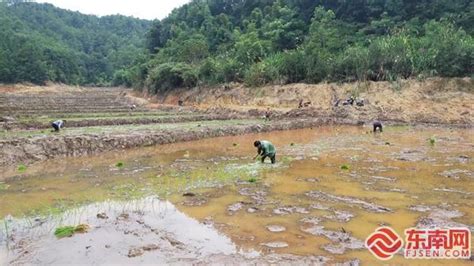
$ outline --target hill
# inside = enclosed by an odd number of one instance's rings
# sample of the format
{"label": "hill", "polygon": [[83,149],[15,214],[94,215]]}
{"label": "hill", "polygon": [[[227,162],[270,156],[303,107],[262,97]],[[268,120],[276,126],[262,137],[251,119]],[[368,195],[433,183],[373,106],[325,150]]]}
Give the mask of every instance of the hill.
{"label": "hill", "polygon": [[147,37],[148,58],[122,74],[125,82],[148,92],[156,93],[179,87],[193,87],[197,85],[211,85],[232,82],[244,82],[252,87],[267,84],[337,82],[345,82],[365,80],[386,81],[409,78],[423,78],[432,76],[453,77],[463,77],[472,75],[474,58],[473,24],[474,18],[474,2],[466,0],[409,1],[405,0],[377,1],[355,0],[351,1],[269,0],[244,1],[239,0],[194,0],[175,11],[168,17],[154,23]]}
{"label": "hill", "polygon": [[110,85],[116,72],[131,65],[142,53],[145,35],[151,25],[150,21],[117,15],[100,17],[78,13],[54,7],[53,5],[19,1],[13,4],[0,3],[0,83],[7,83],[30,82],[40,84],[49,81],[71,84]]}

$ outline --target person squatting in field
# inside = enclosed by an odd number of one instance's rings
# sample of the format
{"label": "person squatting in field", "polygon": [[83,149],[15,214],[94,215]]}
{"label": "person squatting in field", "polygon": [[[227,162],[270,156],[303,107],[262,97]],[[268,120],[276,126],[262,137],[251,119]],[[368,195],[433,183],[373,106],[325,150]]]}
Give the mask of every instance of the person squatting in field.
{"label": "person squatting in field", "polygon": [[65,121],[61,120],[56,120],[58,121],[54,121],[52,124],[52,126],[55,132],[61,131],[59,130],[64,127]]}
{"label": "person squatting in field", "polygon": [[271,164],[275,164],[276,160],[276,150],[274,146],[271,142],[265,140],[261,140],[261,141],[258,140],[254,142],[254,145],[257,149],[257,153],[258,153],[254,158],[254,160],[258,158],[260,155],[261,159],[261,161],[263,164],[265,160],[268,156],[271,160]]}

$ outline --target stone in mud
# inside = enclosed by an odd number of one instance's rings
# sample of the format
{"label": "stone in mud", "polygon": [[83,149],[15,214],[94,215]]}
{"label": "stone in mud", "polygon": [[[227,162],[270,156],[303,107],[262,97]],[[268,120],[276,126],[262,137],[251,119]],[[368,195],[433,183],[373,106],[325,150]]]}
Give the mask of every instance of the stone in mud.
{"label": "stone in mud", "polygon": [[320,179],[316,178],[306,178],[300,177],[295,180],[300,181],[312,183],[320,182]]}
{"label": "stone in mud", "polygon": [[273,242],[263,243],[260,245],[265,246],[271,248],[285,248],[289,246],[286,242],[278,241],[277,242]]}
{"label": "stone in mud", "polygon": [[255,203],[259,205],[264,204],[266,201],[267,192],[265,190],[261,190],[254,187],[243,187],[238,189],[238,191],[241,195],[250,197],[251,199],[255,200]]}
{"label": "stone in mud", "polygon": [[395,182],[396,180],[396,178],[389,177],[379,176],[371,176],[372,179],[386,181],[391,182]]}
{"label": "stone in mud", "polygon": [[169,236],[165,236],[163,239],[167,240],[170,244],[171,245],[174,247],[182,247],[184,244],[181,242]]}
{"label": "stone in mud", "polygon": [[140,256],[144,254],[144,250],[140,248],[131,248],[129,251],[127,256],[130,258],[132,258]]}
{"label": "stone in mud", "polygon": [[427,161],[431,162],[436,160],[435,159],[426,157],[424,152],[418,150],[414,150],[406,149],[402,151],[397,155],[397,159],[401,161],[417,162],[418,161]]}
{"label": "stone in mud", "polygon": [[466,155],[459,155],[461,156],[454,157],[450,157],[449,156],[448,161],[461,163],[464,164],[468,163],[470,161],[470,157]]}
{"label": "stone in mud", "polygon": [[344,254],[344,253],[346,249],[343,245],[339,244],[327,244],[322,247],[324,250],[332,254]]}
{"label": "stone in mud", "polygon": [[358,259],[352,259],[352,260],[341,263],[343,264],[339,264],[337,265],[344,266],[357,266],[361,265],[361,261]]}
{"label": "stone in mud", "polygon": [[359,199],[351,197],[347,197],[334,195],[320,191],[311,191],[305,194],[308,196],[319,200],[321,200],[333,202],[340,202],[345,203],[349,205],[355,205],[363,208],[370,211],[375,212],[391,212],[392,210],[386,207],[385,207]]}
{"label": "stone in mud", "polygon": [[316,226],[318,225],[306,228],[304,227],[300,229],[307,233],[319,236],[324,236],[329,239],[334,243],[327,245],[324,248],[325,250],[334,254],[343,254],[346,249],[356,250],[357,249],[364,249],[364,242],[360,240],[353,237],[348,233],[344,231],[333,231],[324,229],[324,226]]}
{"label": "stone in mud", "polygon": [[469,195],[473,194],[471,192],[467,192],[455,189],[445,188],[435,188],[432,190],[440,192],[442,192],[458,193],[459,194]]}
{"label": "stone in mud", "polygon": [[145,251],[151,251],[159,249],[159,246],[155,244],[151,244],[144,246],[141,248]]}
{"label": "stone in mud", "polygon": [[474,175],[469,170],[459,169],[454,169],[450,170],[447,170],[440,173],[438,174],[445,177],[451,178],[456,180],[461,178],[461,175],[464,175],[468,177],[473,177]]}
{"label": "stone in mud", "polygon": [[307,214],[310,212],[306,209],[301,207],[292,206],[288,206],[290,207],[280,207],[273,210],[273,213],[279,215],[286,215],[294,213]]}
{"label": "stone in mud", "polygon": [[233,214],[233,213],[238,211],[242,209],[244,204],[242,202],[238,202],[236,203],[235,203],[227,207],[228,212],[231,214]]}
{"label": "stone in mud", "polygon": [[318,225],[321,221],[321,218],[317,217],[305,217],[300,220],[301,223],[305,223],[314,225]]}
{"label": "stone in mud", "polygon": [[316,204],[312,204],[310,207],[313,209],[322,210],[327,210],[330,208],[327,206],[325,206],[319,203],[314,203]]}
{"label": "stone in mud", "polygon": [[344,211],[336,211],[338,210],[334,211],[334,214],[330,215],[323,216],[328,219],[333,220],[340,222],[347,222],[351,220],[354,216],[352,213]]}
{"label": "stone in mud", "polygon": [[474,230],[474,226],[469,226],[458,222],[452,221],[452,219],[462,217],[464,214],[461,212],[446,205],[441,208],[437,206],[428,206],[420,205],[418,206],[414,206],[410,208],[411,210],[430,213],[428,215],[420,218],[417,223],[416,227],[421,228],[470,228],[470,230]]}
{"label": "stone in mud", "polygon": [[108,219],[109,218],[106,213],[98,213],[97,216],[98,219]]}
{"label": "stone in mud", "polygon": [[255,207],[251,207],[247,209],[247,212],[252,213],[254,213],[258,211],[259,209]]}
{"label": "stone in mud", "polygon": [[117,219],[128,220],[130,216],[128,213],[124,213],[120,214],[117,218]]}
{"label": "stone in mud", "polygon": [[265,227],[267,228],[267,230],[271,232],[277,233],[278,232],[282,232],[286,231],[286,228],[284,226],[276,225],[269,225]]}

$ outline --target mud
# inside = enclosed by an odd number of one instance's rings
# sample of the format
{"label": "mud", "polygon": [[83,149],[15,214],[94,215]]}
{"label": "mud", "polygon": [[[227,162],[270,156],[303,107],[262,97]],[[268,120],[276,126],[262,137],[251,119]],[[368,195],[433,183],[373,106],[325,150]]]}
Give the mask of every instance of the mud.
{"label": "mud", "polygon": [[[69,238],[58,240],[48,235],[49,227],[53,226],[58,222],[51,221],[41,225],[33,226],[28,229],[36,232],[34,239],[20,231],[22,220],[11,220],[12,230],[9,236],[10,242],[10,259],[6,261],[9,265],[38,264],[68,264],[72,262],[78,262],[85,264],[191,264],[197,265],[214,264],[256,263],[260,264],[287,263],[320,264],[331,260],[322,256],[299,256],[288,254],[270,254],[266,255],[256,251],[240,251],[232,240],[218,232],[212,225],[204,225],[182,213],[170,203],[151,198],[128,203],[122,202],[111,202],[86,206],[78,210],[71,211],[69,215],[64,217],[63,223],[71,222],[79,220],[87,222],[91,226],[91,230],[87,234],[75,235]],[[268,242],[260,245],[274,249],[284,248],[289,245],[284,242]],[[93,213],[107,208],[110,219],[106,220],[94,218]],[[74,217],[76,213],[81,213],[80,217]]]}
{"label": "mud", "polygon": [[[88,157],[60,158],[26,166],[26,170],[20,171],[15,167],[5,167],[0,176],[0,214],[7,222],[7,235],[0,228],[0,256],[11,261],[40,259],[48,262],[56,260],[57,254],[43,253],[43,245],[71,247],[76,251],[71,257],[76,261],[100,264],[106,254],[123,264],[147,263],[149,258],[173,264],[313,264],[360,263],[372,265],[381,263],[360,245],[379,225],[392,226],[401,236],[405,229],[418,226],[427,227],[458,226],[474,228],[472,178],[465,174],[474,170],[470,163],[456,158],[473,158],[473,131],[465,129],[389,127],[382,134],[366,134],[367,128],[335,125],[291,131],[274,131],[248,135],[230,136],[127,150],[119,153],[107,152]],[[252,144],[255,139],[269,139],[277,146],[277,163],[273,165],[252,161],[255,150]],[[52,235],[56,226],[90,224],[89,233],[58,240]],[[396,265],[407,264],[406,260],[398,253],[389,263]],[[399,160],[400,154],[416,154],[416,160]],[[440,174],[454,169],[460,178],[450,178]],[[112,236],[107,243],[107,237],[96,234],[104,229]],[[139,202],[153,196],[156,204],[146,201],[146,208]],[[207,228],[202,235],[193,237],[189,230],[198,232]],[[469,265],[469,261],[457,260],[452,265]],[[420,265],[432,265],[433,261],[417,260]],[[225,246],[235,247],[236,252],[226,253]],[[436,144],[432,145],[426,140],[436,135]],[[172,213],[177,213],[189,219],[177,219]],[[91,203],[98,208],[86,212]],[[208,253],[207,243],[216,249]],[[5,250],[5,235],[10,247]],[[214,243],[215,236],[224,242]],[[10,249],[8,257],[1,253]],[[349,170],[341,169],[346,164]],[[27,252],[23,258],[22,249]]]}
{"label": "mud", "polygon": [[320,119],[310,119],[286,120],[271,123],[256,123],[252,125],[240,126],[223,126],[219,128],[211,128],[203,126],[197,129],[171,130],[163,130],[148,132],[144,132],[139,130],[125,134],[90,134],[47,136],[42,136],[30,138],[19,138],[0,140],[0,165],[6,165],[18,163],[28,163],[60,157],[71,157],[96,154],[101,152],[115,150],[120,150],[138,147],[142,147],[208,138],[223,136],[233,136],[253,133],[313,127],[333,122],[332,120]]}
{"label": "mud", "polygon": [[343,197],[335,195],[332,195],[324,192],[318,191],[311,191],[307,193],[307,197],[308,196],[315,199],[325,201],[340,202],[348,205],[352,207],[353,206],[361,207],[367,210],[375,212],[390,212],[393,211],[389,208],[385,207],[369,202],[359,199],[351,197]]}

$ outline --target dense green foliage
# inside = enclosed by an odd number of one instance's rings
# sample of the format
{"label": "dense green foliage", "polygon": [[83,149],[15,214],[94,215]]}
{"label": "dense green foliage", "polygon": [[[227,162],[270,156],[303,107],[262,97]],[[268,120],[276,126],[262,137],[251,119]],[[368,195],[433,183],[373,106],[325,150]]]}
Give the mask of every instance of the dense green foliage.
{"label": "dense green foliage", "polygon": [[474,12],[474,2],[467,0],[423,0],[419,1],[403,0],[252,0],[196,0],[173,11],[170,16],[160,21],[155,21],[147,36],[148,56],[132,68],[122,73],[124,83],[153,92],[179,87],[189,87],[197,85],[210,85],[228,82],[244,82],[250,85],[277,83],[368,80],[392,80],[400,78],[436,76],[468,76],[473,74],[474,50],[473,32]]}
{"label": "dense green foliage", "polygon": [[123,16],[106,16],[101,18],[60,9],[48,4],[27,3],[23,0],[11,0],[0,3],[0,83],[30,82],[41,84],[48,81],[77,84],[110,85],[115,77],[119,83],[125,83],[119,78],[123,77],[123,69],[128,69],[143,53],[145,35],[151,26],[151,22]]}

